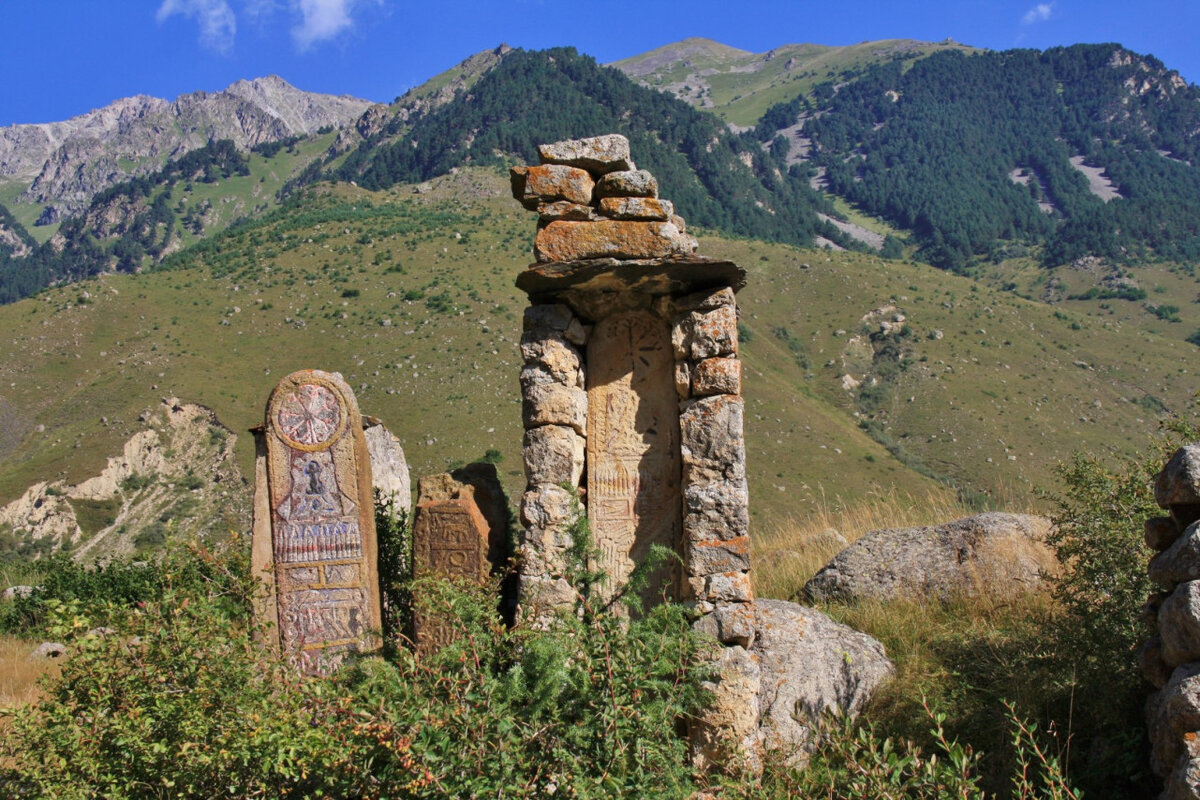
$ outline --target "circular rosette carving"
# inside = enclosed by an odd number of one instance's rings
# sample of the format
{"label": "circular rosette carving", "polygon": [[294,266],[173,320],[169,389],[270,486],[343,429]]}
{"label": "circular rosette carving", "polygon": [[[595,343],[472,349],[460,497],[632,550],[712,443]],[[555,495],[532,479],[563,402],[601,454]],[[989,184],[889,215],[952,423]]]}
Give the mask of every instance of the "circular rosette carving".
{"label": "circular rosette carving", "polygon": [[346,429],[348,415],[345,402],[336,387],[312,375],[291,388],[281,387],[273,399],[270,416],[279,435],[289,447],[310,452],[328,448]]}

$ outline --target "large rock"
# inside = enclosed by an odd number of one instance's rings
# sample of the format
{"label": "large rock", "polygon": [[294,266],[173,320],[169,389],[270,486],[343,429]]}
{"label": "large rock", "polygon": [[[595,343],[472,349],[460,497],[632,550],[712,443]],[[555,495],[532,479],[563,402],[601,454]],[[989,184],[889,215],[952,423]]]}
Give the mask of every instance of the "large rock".
{"label": "large rock", "polygon": [[1157,584],[1168,589],[1179,583],[1200,579],[1200,523],[1194,523],[1186,528],[1182,534],[1167,548],[1154,557],[1149,564],[1149,577]]}
{"label": "large rock", "polygon": [[1193,662],[1176,668],[1166,686],[1150,696],[1146,708],[1146,719],[1151,742],[1151,769],[1158,777],[1166,777],[1176,769],[1186,752],[1185,741],[1200,731],[1200,663]]}
{"label": "large rock", "polygon": [[595,174],[632,170],[633,166],[628,139],[619,133],[600,136],[538,145],[539,158],[543,164],[558,164],[585,169]]}
{"label": "large rock", "polygon": [[[758,764],[764,751],[776,751],[787,764],[801,764],[815,747],[814,732],[818,717],[829,710],[856,716],[879,685],[892,674],[894,668],[880,643],[871,637],[840,624],[816,610],[785,601],[763,599],[747,605],[742,613],[753,614],[754,639],[748,648],[730,647],[721,656],[721,673],[714,687],[714,702],[691,732],[693,756],[705,763],[724,754],[742,752],[745,767]],[[701,618],[697,628],[718,636],[718,614]],[[757,712],[758,729],[748,734],[746,720]]]}
{"label": "large rock", "polygon": [[1169,667],[1175,667],[1191,661],[1200,661],[1200,581],[1189,581],[1179,585],[1161,605],[1158,612],[1158,622],[1161,641],[1161,658]]}
{"label": "large rock", "polygon": [[1045,539],[1052,526],[1051,520],[1039,516],[990,512],[936,526],[872,531],[845,549],[806,584],[803,594],[813,600],[892,599],[901,596],[928,596],[945,598],[954,594],[1008,596],[1040,587],[1047,576],[1057,574],[1060,566]]}
{"label": "large rock", "polygon": [[1200,504],[1200,444],[1191,444],[1177,450],[1157,477],[1155,488],[1155,499],[1160,507],[1165,508],[1175,505],[1193,505]]}
{"label": "large rock", "polygon": [[552,222],[538,232],[535,241],[535,257],[538,262],[568,262],[586,259],[607,257],[626,259],[661,258],[669,256],[694,253],[697,241],[682,232],[671,222],[654,222],[603,220],[583,222],[561,220]]}

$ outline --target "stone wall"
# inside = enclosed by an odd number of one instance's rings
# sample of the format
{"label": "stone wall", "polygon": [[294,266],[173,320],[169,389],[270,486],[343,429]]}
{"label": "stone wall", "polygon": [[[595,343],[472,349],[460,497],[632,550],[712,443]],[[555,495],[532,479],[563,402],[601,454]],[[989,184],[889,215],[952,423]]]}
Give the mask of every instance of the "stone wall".
{"label": "stone wall", "polygon": [[[513,196],[540,215],[534,263],[517,280],[530,297],[521,345],[525,464],[528,484],[522,500],[521,602],[534,619],[573,602],[573,591],[563,574],[575,493],[582,497],[603,567],[611,578],[611,595],[657,544],[677,552],[683,564],[667,564],[654,576],[647,600],[661,594],[690,603],[702,614],[754,599],[749,576],[748,504],[735,292],[744,284],[744,272],[733,264],[694,256],[695,244],[669,201],[658,198],[655,178],[632,163],[625,137],[607,136],[539,147],[542,165],[513,169]],[[728,641],[748,636],[739,626],[729,626]]]}
{"label": "stone wall", "polygon": [[1145,521],[1145,539],[1148,546],[1159,553],[1150,562],[1148,574],[1161,591],[1151,597],[1145,606],[1145,618],[1156,631],[1142,647],[1140,655],[1144,675],[1156,687],[1147,704],[1147,723],[1151,741],[1151,766],[1156,775],[1165,780],[1164,798],[1200,798],[1200,443],[1177,450],[1157,478],[1155,493],[1157,504],[1170,514]]}

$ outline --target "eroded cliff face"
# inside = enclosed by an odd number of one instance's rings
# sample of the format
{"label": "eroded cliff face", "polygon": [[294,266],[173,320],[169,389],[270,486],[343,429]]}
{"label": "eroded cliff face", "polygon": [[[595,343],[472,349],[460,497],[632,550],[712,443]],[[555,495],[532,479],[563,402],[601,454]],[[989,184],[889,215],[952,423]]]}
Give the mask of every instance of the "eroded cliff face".
{"label": "eroded cliff face", "polygon": [[146,427],[127,440],[120,455],[112,456],[101,473],[74,486],[57,481],[35,483],[25,494],[0,510],[0,547],[32,558],[61,549],[71,551],[77,559],[86,560],[153,550],[169,538],[214,535],[249,529],[250,490],[232,458],[236,436],[221,424],[208,408],[166,397],[157,407],[142,414]]}
{"label": "eroded cliff face", "polygon": [[177,158],[214,140],[230,139],[243,148],[296,135],[312,133],[325,126],[340,127],[356,121],[371,104],[358,98],[302,92],[275,75],[248,81],[238,81],[219,93],[197,92],[180,96],[174,102],[142,95],[118,100],[107,106],[61,122],[9,126],[0,129],[0,176],[30,184],[19,201],[52,206],[51,216],[71,215],[84,208],[96,193],[119,182],[157,170],[168,159]]}

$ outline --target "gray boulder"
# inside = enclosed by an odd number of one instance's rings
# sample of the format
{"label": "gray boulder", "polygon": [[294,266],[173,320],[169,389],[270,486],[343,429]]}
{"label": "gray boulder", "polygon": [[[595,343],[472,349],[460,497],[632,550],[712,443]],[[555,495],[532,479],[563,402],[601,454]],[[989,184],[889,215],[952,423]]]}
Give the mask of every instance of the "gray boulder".
{"label": "gray boulder", "polygon": [[54,642],[43,642],[31,652],[30,659],[46,659],[48,660],[61,658],[67,654],[67,649],[63,644]]}
{"label": "gray boulder", "polygon": [[1200,730],[1200,663],[1193,662],[1176,668],[1165,687],[1151,695],[1146,705],[1146,718],[1151,744],[1151,767],[1154,774],[1162,778],[1170,776],[1188,756],[1186,744],[1187,735]]}
{"label": "gray boulder", "polygon": [[1200,444],[1192,444],[1183,447],[1176,451],[1157,477],[1155,488],[1155,498],[1158,505],[1163,509],[1178,505],[1191,505],[1200,504]]}
{"label": "gray boulder", "polygon": [[35,587],[27,585],[16,585],[4,589],[0,596],[0,600],[5,601],[10,601],[31,596],[35,590]]}
{"label": "gray boulder", "polygon": [[[819,716],[828,710],[856,716],[874,691],[895,670],[881,644],[872,637],[835,622],[817,610],[781,600],[760,599],[745,605],[741,615],[753,617],[753,638],[739,636],[740,641],[750,641],[748,648],[738,645],[721,649],[719,675],[711,687],[714,699],[690,732],[693,760],[700,766],[711,763],[732,764],[757,772],[765,751],[777,751],[788,764],[802,764],[815,746],[814,731]],[[717,636],[715,615],[708,615],[697,626]]]}
{"label": "gray boulder", "polygon": [[869,599],[888,600],[903,596],[947,598],[955,594],[1009,596],[1039,588],[1048,577],[1059,573],[1059,564],[1045,540],[1053,525],[1048,518],[1031,515],[990,512],[935,526],[872,531],[842,551],[804,586],[803,595],[814,601]]}

